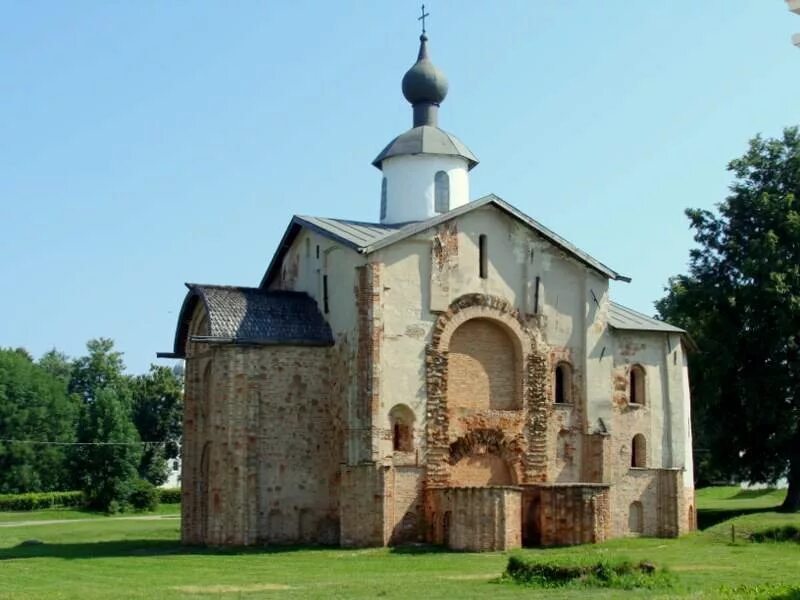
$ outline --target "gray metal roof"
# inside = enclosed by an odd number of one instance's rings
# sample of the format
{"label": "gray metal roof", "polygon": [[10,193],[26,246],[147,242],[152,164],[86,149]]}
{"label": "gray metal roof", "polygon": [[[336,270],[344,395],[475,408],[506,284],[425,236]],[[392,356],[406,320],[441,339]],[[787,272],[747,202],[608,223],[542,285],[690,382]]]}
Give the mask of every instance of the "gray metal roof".
{"label": "gray metal roof", "polygon": [[295,216],[288,227],[270,264],[261,282],[260,287],[267,287],[276,275],[283,258],[300,230],[305,227],[337,241],[363,254],[368,254],[417,234],[476,209],[491,204],[522,222],[550,242],[579,261],[611,279],[629,282],[630,278],[618,273],[556,234],[494,194],[491,194],[426,220],[396,224],[378,224],[336,219],[305,216]]}
{"label": "gray metal roof", "polygon": [[412,128],[391,141],[371,163],[381,170],[382,161],[392,156],[426,154],[460,156],[467,160],[469,170],[477,165],[479,161],[466,145],[453,135],[436,127],[428,125],[423,125]]}
{"label": "gray metal roof", "polygon": [[184,359],[190,321],[198,302],[203,302],[208,315],[209,327],[208,335],[195,337],[196,341],[262,345],[333,345],[333,338],[330,328],[318,309],[316,302],[305,293],[289,291],[269,291],[257,288],[192,284],[186,284],[189,289],[180,312],[173,353],[160,356]]}
{"label": "gray metal roof", "polygon": [[329,238],[334,238],[351,247],[358,249],[365,248],[402,229],[406,224],[380,224],[339,219],[308,216],[295,216],[293,221],[303,226],[318,232]]}
{"label": "gray metal roof", "polygon": [[608,317],[608,325],[619,330],[646,331],[685,334],[684,330],[667,323],[645,315],[634,310],[614,302],[610,302]]}

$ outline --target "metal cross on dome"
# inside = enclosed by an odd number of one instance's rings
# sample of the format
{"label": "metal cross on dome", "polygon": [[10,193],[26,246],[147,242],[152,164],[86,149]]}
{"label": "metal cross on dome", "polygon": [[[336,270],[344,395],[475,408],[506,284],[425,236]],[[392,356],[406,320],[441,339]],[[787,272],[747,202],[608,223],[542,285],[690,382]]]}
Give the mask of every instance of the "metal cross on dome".
{"label": "metal cross on dome", "polygon": [[425,12],[425,8],[424,4],[422,4],[421,9],[421,16],[417,20],[422,22],[422,32],[423,36],[426,32],[425,23],[425,18],[429,16],[430,16],[430,14]]}

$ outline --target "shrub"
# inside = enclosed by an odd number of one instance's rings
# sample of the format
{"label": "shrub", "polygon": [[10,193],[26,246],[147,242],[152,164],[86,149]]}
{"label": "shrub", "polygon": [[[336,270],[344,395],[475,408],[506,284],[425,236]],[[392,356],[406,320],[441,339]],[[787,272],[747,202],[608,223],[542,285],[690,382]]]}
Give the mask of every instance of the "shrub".
{"label": "shrub", "polygon": [[780,527],[774,527],[755,532],[750,535],[750,540],[756,542],[784,542],[788,541],[793,542],[800,543],[800,527],[792,525],[787,525]]}
{"label": "shrub", "polygon": [[160,503],[165,504],[179,504],[181,501],[181,488],[159,488]]}
{"label": "shrub", "polygon": [[659,569],[647,560],[636,563],[626,560],[608,561],[586,564],[562,564],[532,561],[516,556],[510,556],[504,576],[514,582],[541,587],[554,587],[572,584],[594,587],[606,587],[628,589],[643,587],[648,588],[670,586],[671,580],[664,569]]}
{"label": "shrub", "polygon": [[132,483],[130,494],[128,496],[128,502],[135,510],[146,511],[153,511],[157,509],[159,502],[159,490],[149,482],[143,479],[139,479]]}
{"label": "shrub", "polygon": [[86,503],[83,493],[79,491],[67,491],[65,492],[49,492],[16,494],[0,495],[0,511],[27,511],[60,507],[71,507],[82,506]]}

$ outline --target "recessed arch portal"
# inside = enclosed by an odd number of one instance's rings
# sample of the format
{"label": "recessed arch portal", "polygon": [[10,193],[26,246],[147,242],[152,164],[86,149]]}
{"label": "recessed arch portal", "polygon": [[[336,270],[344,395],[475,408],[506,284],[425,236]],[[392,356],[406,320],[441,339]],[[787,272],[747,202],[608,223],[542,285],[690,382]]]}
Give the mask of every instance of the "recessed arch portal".
{"label": "recessed arch portal", "polygon": [[[549,411],[551,403],[548,380],[550,371],[549,350],[537,327],[529,327],[527,318],[505,299],[485,294],[466,294],[456,299],[437,319],[433,327],[426,358],[427,414],[425,430],[429,484],[435,487],[449,485],[451,469],[466,452],[457,458],[452,455],[451,416],[458,412],[452,410],[451,402],[458,403],[466,392],[466,387],[456,382],[452,395],[453,376],[459,377],[459,358],[453,359],[464,347],[462,335],[476,325],[503,348],[505,357],[512,356],[513,368],[500,369],[485,365],[498,361],[496,356],[489,357],[483,365],[484,390],[503,389],[493,382],[493,373],[513,371],[513,393],[504,395],[514,399],[503,407],[491,406],[491,393],[484,393],[482,401],[487,410],[523,410],[524,427],[512,461],[505,459],[518,483],[547,481],[548,458],[542,450],[547,444]],[[477,361],[484,352],[476,350],[467,358]],[[471,430],[466,435],[473,435],[477,431]],[[466,324],[466,329],[458,330]]]}

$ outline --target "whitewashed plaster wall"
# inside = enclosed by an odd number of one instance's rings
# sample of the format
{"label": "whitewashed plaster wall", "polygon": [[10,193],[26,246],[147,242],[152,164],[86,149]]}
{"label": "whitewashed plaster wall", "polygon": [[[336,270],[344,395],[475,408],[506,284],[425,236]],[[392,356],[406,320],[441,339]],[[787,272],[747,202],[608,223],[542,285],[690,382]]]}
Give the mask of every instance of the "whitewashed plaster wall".
{"label": "whitewashed plaster wall", "polygon": [[465,204],[469,201],[469,186],[468,165],[466,159],[456,156],[424,154],[426,155],[402,155],[390,157],[382,162],[382,170],[387,183],[387,209],[383,223],[400,223],[424,220],[438,215],[434,209],[434,178],[438,171],[445,171],[449,177],[450,201],[449,210]]}

